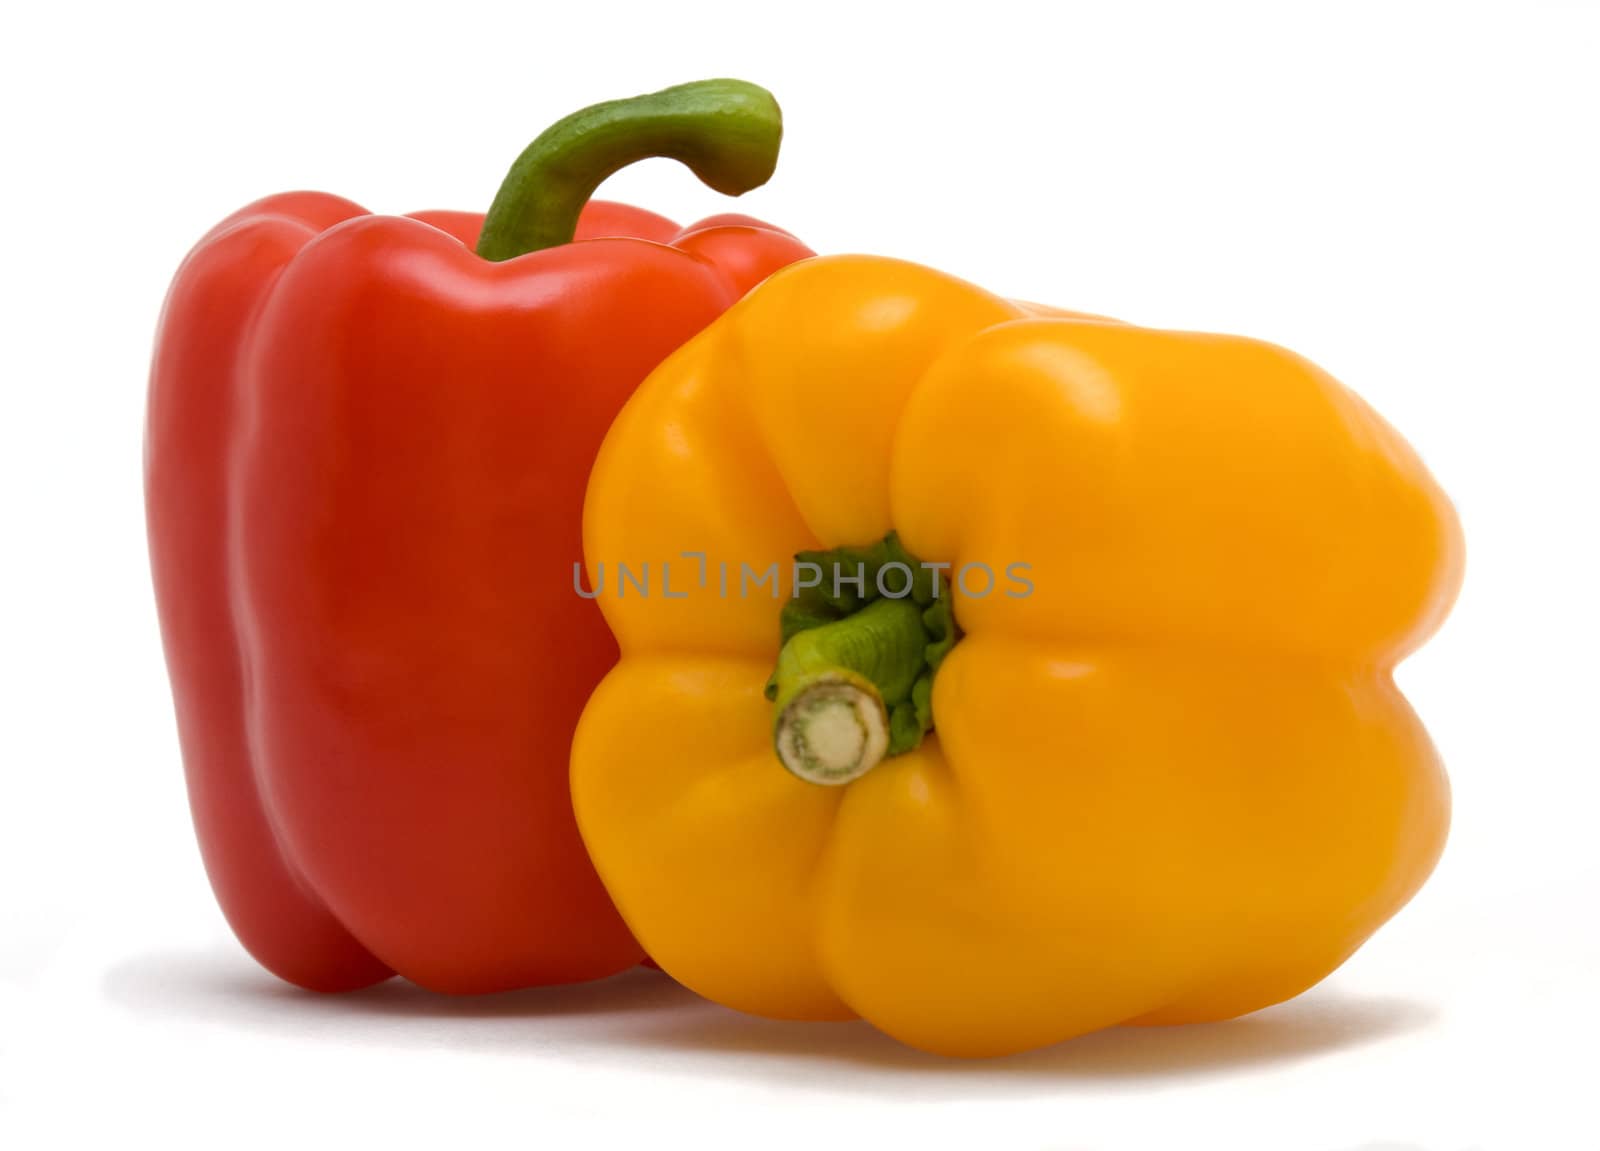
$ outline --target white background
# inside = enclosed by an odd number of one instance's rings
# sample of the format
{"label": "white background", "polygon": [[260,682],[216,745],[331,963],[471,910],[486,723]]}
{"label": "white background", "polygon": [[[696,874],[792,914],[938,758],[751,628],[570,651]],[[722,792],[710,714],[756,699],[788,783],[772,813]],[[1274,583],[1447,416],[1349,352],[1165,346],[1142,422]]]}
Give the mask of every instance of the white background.
{"label": "white background", "polygon": [[[1595,823],[1600,804],[1596,427],[1600,322],[1600,12],[1594,4],[1040,5],[541,4],[171,6],[39,4],[0,15],[0,108],[4,108],[0,328],[0,1146],[618,1146],[863,1147],[1594,1148],[1600,961]],[[1470,548],[1466,589],[1444,632],[1400,674],[1450,766],[1457,804],[1452,840],[1430,886],[1341,971],[1298,1001],[1234,1023],[1169,1031],[1112,1032],[1012,1060],[964,1065],[914,1054],[858,1025],[783,1026],[732,1015],[643,972],[592,986],[451,1003],[394,983],[344,999],[296,994],[251,966],[215,911],[192,841],[145,560],[140,483],[142,396],[153,327],[166,282],[188,246],[217,219],[260,194],[300,186],[334,190],[379,211],[485,206],[513,155],[546,123],[583,104],[713,75],[739,75],[771,86],[786,108],[785,154],[773,183],[732,205],[663,160],[622,173],[603,190],[684,219],[735,208],[782,222],[822,251],[878,251],[936,264],[1002,292],[1156,324],[1245,332],[1296,347],[1361,391],[1414,442],[1460,508]]]}

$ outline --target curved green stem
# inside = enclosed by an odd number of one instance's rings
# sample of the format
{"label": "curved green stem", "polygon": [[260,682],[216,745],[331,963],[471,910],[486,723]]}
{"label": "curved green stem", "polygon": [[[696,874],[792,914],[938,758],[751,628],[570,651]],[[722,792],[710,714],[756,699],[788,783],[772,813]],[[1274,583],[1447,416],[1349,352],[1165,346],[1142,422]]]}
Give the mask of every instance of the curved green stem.
{"label": "curved green stem", "polygon": [[593,105],[561,120],[536,138],[512,165],[485,218],[477,248],[478,255],[495,262],[572,241],[580,212],[601,182],[621,168],[649,157],[678,159],[715,191],[735,197],[768,181],[775,167],[782,131],[781,114],[775,99],[763,88],[740,80],[716,79],[682,85],[651,94]]}

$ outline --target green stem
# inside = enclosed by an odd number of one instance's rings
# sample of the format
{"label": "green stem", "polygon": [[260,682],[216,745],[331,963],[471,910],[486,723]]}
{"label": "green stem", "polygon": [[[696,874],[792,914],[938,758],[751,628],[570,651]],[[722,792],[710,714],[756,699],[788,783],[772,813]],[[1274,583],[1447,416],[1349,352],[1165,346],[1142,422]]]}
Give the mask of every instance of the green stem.
{"label": "green stem", "polygon": [[879,599],[851,616],[797,633],[781,649],[775,676],[775,747],[783,764],[801,778],[820,784],[842,784],[858,778],[888,754],[891,737],[891,708],[910,700],[912,687],[925,666],[926,633],[922,623],[922,610],[914,601]]}
{"label": "green stem", "polygon": [[885,758],[913,750],[933,727],[932,688],[934,673],[959,638],[946,585],[934,584],[931,570],[904,550],[893,532],[878,544],[797,555],[824,574],[788,603],[780,617],[781,650],[765,694],[774,702],[774,745],[780,761],[794,774],[813,783],[834,785],[852,782]]}
{"label": "green stem", "polygon": [[718,79],[681,85],[652,94],[598,104],[568,116],[542,133],[514,162],[486,215],[476,252],[485,259],[499,261],[572,241],[580,212],[601,182],[620,169],[643,159],[661,156],[681,161],[712,189],[734,197],[765,183],[774,171],[782,132],[781,113],[773,96],[761,87],[740,80]]}

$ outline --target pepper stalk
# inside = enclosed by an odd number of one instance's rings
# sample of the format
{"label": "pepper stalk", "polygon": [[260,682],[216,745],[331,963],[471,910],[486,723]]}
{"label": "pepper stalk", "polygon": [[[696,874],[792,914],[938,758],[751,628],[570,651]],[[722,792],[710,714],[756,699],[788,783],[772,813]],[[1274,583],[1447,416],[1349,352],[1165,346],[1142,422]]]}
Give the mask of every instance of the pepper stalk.
{"label": "pepper stalk", "polygon": [[497,262],[573,241],[580,213],[600,184],[618,170],[646,158],[663,157],[681,161],[703,182],[720,193],[736,197],[767,182],[775,170],[782,133],[781,110],[771,93],[755,84],[733,79],[714,79],[681,85],[650,94],[593,105],[562,119],[539,135],[514,162],[485,217],[476,250],[482,258]]}
{"label": "pepper stalk", "polygon": [[[796,559],[829,571],[852,570],[860,579],[858,593],[841,593],[838,578],[831,593],[825,586],[809,588],[786,605],[780,620],[782,648],[765,694],[774,702],[774,747],[785,768],[811,783],[838,786],[859,778],[885,758],[913,750],[933,727],[932,688],[934,673],[959,636],[948,599],[940,596],[930,570],[906,552],[894,533],[869,548],[842,548],[820,553],[801,553]],[[879,571],[893,564],[909,573],[902,592],[893,596],[884,593]]]}

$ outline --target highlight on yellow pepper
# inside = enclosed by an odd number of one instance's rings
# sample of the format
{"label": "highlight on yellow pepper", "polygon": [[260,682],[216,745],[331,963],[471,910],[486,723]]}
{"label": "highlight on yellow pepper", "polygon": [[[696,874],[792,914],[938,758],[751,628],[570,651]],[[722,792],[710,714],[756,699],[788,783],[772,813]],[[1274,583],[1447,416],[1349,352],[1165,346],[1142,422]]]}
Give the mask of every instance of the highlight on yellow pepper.
{"label": "highlight on yellow pepper", "polygon": [[1116,1024],[1169,1024],[1230,1018],[1292,997],[1326,977],[1418,890],[1440,855],[1449,821],[1449,785],[1428,735],[1392,681],[1393,667],[1439,626],[1459,589],[1465,552],[1453,508],[1407,443],[1354,393],[1291,351],[1246,338],[1151,329],[1012,303],[922,266],[873,257],[826,257],[780,271],[658,368],[615,421],[592,473],[585,506],[585,572],[623,653],[587,706],[572,748],[572,789],[582,836],[625,920],[662,969],[706,998],[761,1016],[816,1020],[861,1017],[913,1047],[965,1057],[1018,1052]]}

